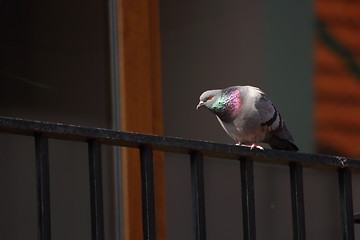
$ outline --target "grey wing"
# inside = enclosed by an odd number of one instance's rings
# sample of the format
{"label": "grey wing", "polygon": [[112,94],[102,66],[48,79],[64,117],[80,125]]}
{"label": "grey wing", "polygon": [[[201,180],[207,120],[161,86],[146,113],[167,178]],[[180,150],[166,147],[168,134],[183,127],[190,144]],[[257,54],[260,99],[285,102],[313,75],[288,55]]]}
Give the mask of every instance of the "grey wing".
{"label": "grey wing", "polygon": [[262,95],[256,105],[260,114],[261,122],[261,127],[263,127],[267,133],[267,138],[263,141],[266,142],[273,148],[279,149],[283,149],[297,151],[297,147],[293,143],[293,138],[287,128],[280,114],[271,102],[265,95]]}
{"label": "grey wing", "polygon": [[256,107],[258,110],[260,114],[261,122],[261,127],[263,127],[267,132],[269,137],[272,135],[276,135],[276,136],[286,140],[293,141],[293,138],[290,133],[287,129],[285,124],[280,114],[276,109],[272,103],[270,101],[265,95],[261,95],[258,102],[257,101]]}
{"label": "grey wing", "polygon": [[260,117],[261,127],[262,127],[268,132],[273,132],[277,130],[282,127],[283,122],[281,117],[279,113],[275,107],[273,105],[270,100],[268,100],[266,96],[262,94],[256,104],[256,109],[257,107]]}

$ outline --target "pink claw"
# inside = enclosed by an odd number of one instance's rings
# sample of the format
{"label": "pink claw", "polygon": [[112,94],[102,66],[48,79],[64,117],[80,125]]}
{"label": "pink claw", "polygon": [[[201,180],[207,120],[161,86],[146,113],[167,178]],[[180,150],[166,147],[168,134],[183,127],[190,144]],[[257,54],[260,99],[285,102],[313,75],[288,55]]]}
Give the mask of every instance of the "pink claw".
{"label": "pink claw", "polygon": [[263,150],[265,149],[261,146],[254,143],[250,146],[250,150],[254,150],[252,149],[257,148],[261,150]]}
{"label": "pink claw", "polygon": [[260,150],[264,150],[264,148],[262,146],[258,145],[255,143],[251,144],[253,145],[248,145],[237,143],[236,144],[236,145],[240,145],[245,147],[249,147],[251,151],[252,150],[256,148]]}

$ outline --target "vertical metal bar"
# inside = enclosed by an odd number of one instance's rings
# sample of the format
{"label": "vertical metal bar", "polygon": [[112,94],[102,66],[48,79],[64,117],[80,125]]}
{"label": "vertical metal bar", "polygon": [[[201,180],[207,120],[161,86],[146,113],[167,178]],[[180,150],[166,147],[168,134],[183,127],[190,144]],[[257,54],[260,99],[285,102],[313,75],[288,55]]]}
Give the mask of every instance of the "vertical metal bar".
{"label": "vertical metal bar", "polygon": [[156,240],[155,221],[155,209],[154,190],[154,186],[153,163],[153,153],[151,147],[143,145],[141,145],[140,148],[141,173],[142,193],[142,199],[143,233],[143,240]]}
{"label": "vertical metal bar", "polygon": [[243,222],[244,239],[249,240],[256,240],[256,234],[255,211],[254,188],[254,183],[253,164],[252,160],[245,158],[240,158],[241,177],[242,199]]}
{"label": "vertical metal bar", "polygon": [[90,184],[91,218],[91,228],[92,240],[104,240],[104,228],[103,205],[103,201],[102,178],[102,174],[101,151],[101,144],[93,140],[88,141],[89,163],[89,170]]}
{"label": "vertical metal bar", "polygon": [[[108,7],[109,45],[110,64],[111,94],[111,105],[112,127],[113,130],[120,131],[120,107],[119,84],[119,69],[118,46],[117,5],[118,0],[108,0]],[[122,200],[122,179],[121,162],[120,158],[121,154],[120,147],[113,146],[113,172],[115,180],[114,184],[115,194],[115,207],[114,216],[116,240],[123,239],[123,222],[122,215],[123,217]]]}
{"label": "vertical metal bar", "polygon": [[114,215],[115,221],[114,219],[115,229],[115,239],[118,240],[122,240],[123,238],[123,220],[122,215],[123,217],[122,185],[122,177],[121,156],[121,152],[120,147],[114,145],[113,150],[113,166],[114,170],[113,171],[114,177],[115,205]]}
{"label": "vertical metal bar", "polygon": [[347,168],[339,168],[338,170],[339,182],[339,190],[341,215],[342,237],[343,240],[354,240],[354,232],[353,213],[352,190],[351,171]]}
{"label": "vertical metal bar", "polygon": [[201,152],[195,151],[191,153],[191,172],[192,194],[193,216],[193,222],[194,240],[206,240],[206,230],[205,207],[204,181],[203,157]]}
{"label": "vertical metal bar", "polygon": [[290,172],[291,192],[292,206],[293,228],[293,240],[306,240],[305,223],[304,199],[303,186],[303,175],[302,166],[296,163],[289,163]]}
{"label": "vertical metal bar", "polygon": [[51,240],[50,210],[50,196],[49,173],[49,163],[48,142],[48,138],[40,134],[36,134],[35,137],[36,166],[37,186],[37,191],[38,213],[38,239],[43,240]]}

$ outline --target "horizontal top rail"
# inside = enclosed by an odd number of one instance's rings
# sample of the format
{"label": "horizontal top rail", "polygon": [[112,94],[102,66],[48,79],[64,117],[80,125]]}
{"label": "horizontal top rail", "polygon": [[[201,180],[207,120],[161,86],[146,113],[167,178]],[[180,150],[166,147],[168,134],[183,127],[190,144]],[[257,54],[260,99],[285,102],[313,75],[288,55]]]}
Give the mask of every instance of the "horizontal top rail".
{"label": "horizontal top rail", "polygon": [[15,118],[0,117],[0,132],[5,133],[25,135],[32,135],[40,133],[50,138],[66,140],[83,141],[95,140],[105,144],[129,147],[139,147],[142,145],[149,145],[155,150],[177,153],[190,153],[194,151],[201,151],[205,156],[232,159],[239,159],[239,157],[245,157],[253,159],[253,161],[271,164],[278,164],[287,165],[291,162],[301,163],[305,167],[319,169],[325,168],[336,169],[340,167],[344,167],[351,168],[355,173],[360,173],[360,160],[336,156],[303,153],[266,149],[264,151],[258,150],[250,150],[249,148],[226,144],[204,141],[186,139],[128,132],[124,132],[97,128],[86,127],[56,123],[26,120]]}

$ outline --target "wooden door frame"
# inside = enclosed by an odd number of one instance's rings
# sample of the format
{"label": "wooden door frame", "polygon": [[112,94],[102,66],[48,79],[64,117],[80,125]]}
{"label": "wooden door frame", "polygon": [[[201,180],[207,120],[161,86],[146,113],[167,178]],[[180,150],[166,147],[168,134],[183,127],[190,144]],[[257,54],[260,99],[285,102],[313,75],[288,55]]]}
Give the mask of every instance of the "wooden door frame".
{"label": "wooden door frame", "polygon": [[[160,40],[159,5],[158,0],[117,0],[118,31],[119,49],[119,82],[120,104],[120,123],[122,131],[127,131],[162,135],[163,131],[162,110],[162,97],[160,61]],[[127,240],[143,239],[142,230],[140,167],[139,152],[135,149],[127,149],[123,148],[121,157],[122,163],[123,229],[124,239]],[[157,239],[165,239],[165,203],[164,180],[164,163],[162,153],[154,152],[155,209],[156,209],[156,231]]]}

